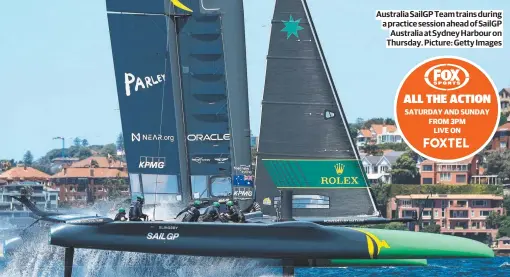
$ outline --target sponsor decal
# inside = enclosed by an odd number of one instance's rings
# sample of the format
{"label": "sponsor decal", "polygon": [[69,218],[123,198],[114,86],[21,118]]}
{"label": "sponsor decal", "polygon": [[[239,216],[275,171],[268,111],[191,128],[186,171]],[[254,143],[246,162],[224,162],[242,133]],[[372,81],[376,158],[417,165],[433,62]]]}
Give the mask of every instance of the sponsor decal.
{"label": "sponsor decal", "polygon": [[371,259],[377,258],[382,248],[390,248],[390,246],[385,240],[381,240],[376,236],[370,232],[363,230],[354,228],[350,228],[352,229],[362,233],[366,235],[367,243],[367,248]]}
{"label": "sponsor decal", "polygon": [[136,77],[134,74],[130,73],[125,73],[125,86],[126,96],[130,97],[131,93],[131,88],[134,87],[134,91],[136,92],[140,89],[146,89],[164,82],[165,80],[165,74],[159,74],[154,76]]}
{"label": "sponsor decal", "polygon": [[431,87],[435,89],[445,91],[452,90],[456,90],[461,88],[465,86],[469,81],[470,76],[468,71],[464,68],[459,65],[453,64],[438,64],[428,69],[425,73],[425,82]]}
{"label": "sponsor decal", "polygon": [[194,157],[193,156],[192,161],[199,164],[203,163],[207,163],[211,162],[211,159],[206,158],[202,157]]}
{"label": "sponsor decal", "polygon": [[240,199],[246,198],[250,199],[253,198],[253,189],[249,187],[235,187],[234,185],[234,197]]}
{"label": "sponsor decal", "polygon": [[214,158],[214,159],[217,163],[222,164],[229,160],[229,158],[225,158],[219,157],[221,158]]}
{"label": "sponsor decal", "polygon": [[233,169],[245,175],[253,175],[253,171],[252,170],[251,165],[240,165],[238,166],[234,166]]}
{"label": "sponsor decal", "polygon": [[268,206],[272,205],[272,202],[270,198],[268,197],[269,198],[264,198],[263,201],[263,205],[267,205]]}
{"label": "sponsor decal", "polygon": [[178,228],[178,226],[159,226],[158,229],[163,230],[177,230]]}
{"label": "sponsor decal", "polygon": [[173,136],[164,135],[160,134],[147,134],[135,133],[131,133],[131,136],[132,142],[151,141],[168,141],[173,142],[175,141],[175,137]]}
{"label": "sponsor decal", "polygon": [[147,236],[147,240],[175,240],[179,238],[179,233],[148,233]]}
{"label": "sponsor decal", "polygon": [[345,167],[345,165],[341,163],[338,163],[334,165],[335,173],[339,176],[323,177],[321,175],[321,185],[337,185],[352,184],[356,185],[360,183],[359,182],[358,178],[360,177],[346,176],[340,176],[344,173]]}
{"label": "sponsor decal", "polygon": [[230,139],[230,134],[188,134],[187,136],[187,140],[192,142],[201,141],[229,141]]}
{"label": "sponsor decal", "polygon": [[80,219],[67,221],[66,223],[71,224],[84,224],[101,223],[106,222],[104,218],[90,218],[88,219]]}
{"label": "sponsor decal", "polygon": [[185,5],[179,0],[170,0],[171,3],[178,8],[179,8],[188,12],[193,12],[190,8]]}
{"label": "sponsor decal", "polygon": [[139,164],[139,168],[141,169],[145,169],[149,168],[154,169],[162,169],[165,167],[166,163],[165,164],[166,158],[164,157],[157,157],[141,156],[140,159]]}
{"label": "sponsor decal", "polygon": [[271,177],[277,188],[356,188],[366,188],[366,183],[363,172],[358,160],[297,160],[275,159],[262,159],[262,163]]}
{"label": "sponsor decal", "polygon": [[239,197],[239,196],[244,197],[252,197],[253,195],[253,191],[249,191],[245,190],[243,191],[236,191],[234,192],[234,196]]}

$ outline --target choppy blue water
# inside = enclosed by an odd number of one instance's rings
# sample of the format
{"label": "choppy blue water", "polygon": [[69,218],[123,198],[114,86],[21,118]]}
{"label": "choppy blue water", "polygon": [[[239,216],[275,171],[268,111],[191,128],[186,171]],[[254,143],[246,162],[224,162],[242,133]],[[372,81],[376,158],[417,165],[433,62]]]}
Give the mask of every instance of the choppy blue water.
{"label": "choppy blue water", "polygon": [[[265,261],[245,259],[211,258],[163,255],[76,249],[73,277],[239,277],[274,277],[282,275],[281,268],[269,267]],[[487,277],[496,276],[510,276],[510,257],[499,257],[491,259],[465,259],[429,260],[429,267],[390,267],[368,268],[330,268],[296,269],[296,276],[300,277],[353,276],[357,277],[370,276],[479,276]],[[63,276],[63,263],[64,253],[63,248],[52,246],[47,244],[48,232],[44,231],[36,231],[17,248],[7,260],[0,260],[0,277],[56,277]]]}
{"label": "choppy blue water", "polygon": [[[93,270],[83,265],[75,267],[73,276],[79,277],[92,276],[117,276],[121,277],[128,276],[169,276],[189,277],[210,276],[222,277],[229,276],[241,276],[266,277],[281,276],[281,269],[262,266],[257,267],[256,263],[245,260],[232,260],[231,264],[222,259],[217,259],[220,263],[215,263],[213,259],[206,259],[201,263],[195,264],[203,258],[190,258],[186,262],[186,257],[182,257],[178,260],[169,256],[168,261],[178,262],[172,266],[165,264],[159,264],[151,258],[147,259],[144,270],[140,264],[135,270],[129,266],[110,264],[111,259],[106,259],[101,267],[98,263],[97,269]],[[343,276],[430,276],[510,276],[510,257],[499,257],[492,259],[471,259],[429,260],[429,267],[392,267],[370,268],[337,268],[297,269],[295,275],[299,277],[318,276],[324,277]],[[44,266],[45,261],[41,261],[41,266],[36,274],[29,268],[19,268],[18,275],[13,275],[13,270],[6,271],[10,262],[0,261],[0,276],[4,277],[19,276],[63,276],[63,270],[54,267],[62,266],[62,263],[49,263]],[[32,266],[27,263],[27,267]]]}

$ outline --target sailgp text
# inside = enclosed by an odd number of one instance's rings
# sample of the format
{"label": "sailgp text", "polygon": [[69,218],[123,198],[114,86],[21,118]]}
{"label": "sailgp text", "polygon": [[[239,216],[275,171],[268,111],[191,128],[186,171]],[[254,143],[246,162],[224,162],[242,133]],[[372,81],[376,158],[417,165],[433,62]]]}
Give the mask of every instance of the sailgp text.
{"label": "sailgp text", "polygon": [[155,76],[137,77],[134,74],[130,73],[125,73],[125,84],[126,96],[130,96],[131,94],[131,85],[134,84],[134,90],[137,91],[141,88],[142,89],[150,88],[152,86],[156,85],[165,81],[165,74],[159,74]]}
{"label": "sailgp text", "polygon": [[179,238],[179,233],[148,233],[147,235],[147,239],[150,240],[175,240]]}

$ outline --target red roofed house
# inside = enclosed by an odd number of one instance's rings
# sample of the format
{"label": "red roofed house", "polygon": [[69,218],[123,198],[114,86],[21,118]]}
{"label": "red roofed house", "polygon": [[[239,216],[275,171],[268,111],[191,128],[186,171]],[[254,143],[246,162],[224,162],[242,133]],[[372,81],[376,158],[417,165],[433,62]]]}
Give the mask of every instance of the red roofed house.
{"label": "red roofed house", "polygon": [[498,128],[492,140],[491,146],[491,150],[505,150],[509,149],[510,141],[510,122],[507,122]]}
{"label": "red roofed house", "polygon": [[110,168],[125,169],[127,164],[121,161],[113,160],[111,157],[110,159],[106,157],[89,157],[89,158],[79,161],[73,163],[70,167],[75,168],[89,168],[93,166],[92,164],[94,163],[96,167],[101,168]]}
{"label": "red roofed house", "polygon": [[500,98],[501,112],[506,114],[510,113],[510,88],[504,88],[499,92]]}
{"label": "red roofed house", "polygon": [[49,181],[50,175],[31,167],[25,166],[21,164],[17,164],[19,165],[10,169],[0,174],[0,180],[3,180],[10,184],[10,183],[15,182],[29,181],[38,182],[43,185],[47,185]]}
{"label": "red roofed house", "polygon": [[[411,194],[409,195],[397,195],[388,202],[387,213],[390,218],[407,218],[419,213],[420,209],[420,205],[423,205],[422,216],[424,227],[432,222],[441,226],[441,233],[446,234],[456,234],[460,235],[475,234],[491,234],[494,238],[499,230],[487,227],[486,220],[492,211],[501,215],[505,215],[505,211],[503,207],[503,196],[483,194],[461,194],[436,194],[432,195],[426,194]],[[418,226],[415,226],[416,230],[418,230]]]}
{"label": "red roofed house", "polygon": [[402,143],[403,141],[399,131],[395,125],[372,124],[370,129],[362,129],[358,130],[358,134],[356,138],[356,143],[358,148],[368,144],[398,143]]}
{"label": "red roofed house", "polygon": [[477,176],[479,177],[479,165],[481,162],[482,156],[476,155],[471,158],[454,163],[439,163],[429,160],[422,161],[420,165],[421,184],[466,184],[471,183],[472,177]]}
{"label": "red roofed house", "polygon": [[70,167],[65,167],[59,172],[51,176],[51,180],[55,185],[59,187],[60,192],[59,194],[61,202],[68,203],[74,205],[83,205],[99,200],[107,200],[108,191],[104,186],[108,179],[123,179],[128,186],[120,192],[127,197],[129,197],[129,179],[124,163],[103,157],[92,157],[73,163]]}

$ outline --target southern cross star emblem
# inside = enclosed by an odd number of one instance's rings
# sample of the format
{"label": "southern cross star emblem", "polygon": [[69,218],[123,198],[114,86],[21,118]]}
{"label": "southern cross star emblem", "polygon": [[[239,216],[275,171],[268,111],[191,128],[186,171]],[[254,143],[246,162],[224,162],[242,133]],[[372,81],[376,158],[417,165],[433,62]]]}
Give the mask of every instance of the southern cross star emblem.
{"label": "southern cross star emblem", "polygon": [[285,26],[281,31],[282,32],[287,32],[287,39],[288,39],[293,35],[297,37],[295,38],[299,38],[299,34],[298,31],[305,29],[299,25],[301,20],[301,18],[297,20],[294,20],[292,15],[290,15],[290,17],[288,21],[286,21],[282,20]]}

